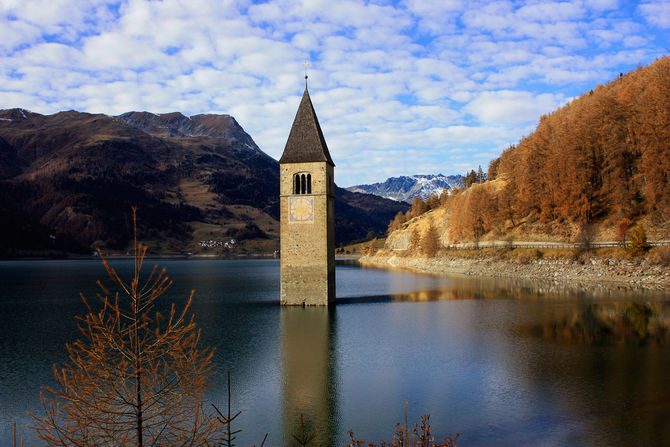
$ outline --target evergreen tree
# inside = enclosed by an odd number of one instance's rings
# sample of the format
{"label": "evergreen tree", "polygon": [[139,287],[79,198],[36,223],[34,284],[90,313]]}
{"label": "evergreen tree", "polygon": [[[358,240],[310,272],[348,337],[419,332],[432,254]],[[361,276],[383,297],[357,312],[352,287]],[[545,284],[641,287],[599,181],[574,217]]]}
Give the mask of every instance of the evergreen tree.
{"label": "evergreen tree", "polygon": [[475,183],[477,183],[477,175],[473,169],[469,173],[464,176],[464,186],[466,189],[468,188]]}

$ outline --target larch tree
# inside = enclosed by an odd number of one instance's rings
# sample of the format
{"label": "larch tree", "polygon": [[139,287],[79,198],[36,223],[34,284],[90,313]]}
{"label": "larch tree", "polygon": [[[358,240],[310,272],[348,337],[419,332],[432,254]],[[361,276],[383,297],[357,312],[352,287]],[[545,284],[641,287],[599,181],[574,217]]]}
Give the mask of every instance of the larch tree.
{"label": "larch tree", "polygon": [[416,228],[412,228],[409,238],[409,250],[413,250],[418,248],[421,240],[420,234]]}
{"label": "larch tree", "polygon": [[632,255],[637,256],[641,256],[649,249],[649,245],[647,241],[646,232],[642,225],[638,224],[631,230],[630,237],[630,243],[628,249]]}
{"label": "larch tree", "polygon": [[551,113],[541,117],[535,131],[507,149],[489,165],[488,180],[500,180],[489,184],[489,190],[482,190],[477,180],[483,176],[472,170],[463,177],[463,190],[454,189],[440,198],[440,206],[447,210],[450,238],[455,241],[476,240],[491,229],[504,230],[537,222],[549,225],[545,228],[568,237],[574,228],[593,223],[615,222],[625,217],[635,221],[646,215],[655,229],[661,229],[666,235],[670,224],[670,124],[670,57],[663,57],[647,67],[642,67],[578,97]]}
{"label": "larch tree", "polygon": [[439,235],[435,226],[431,223],[425,232],[421,240],[421,245],[423,252],[425,256],[430,258],[434,257],[437,253],[440,245]]}
{"label": "larch tree", "polygon": [[420,196],[416,196],[413,200],[412,202],[411,213],[412,218],[416,217],[428,211],[428,207],[424,201]]}
{"label": "larch tree", "polygon": [[498,171],[500,163],[500,158],[495,158],[490,161],[487,172],[487,181],[491,181],[496,179],[498,174]]}
{"label": "larch tree", "polygon": [[[173,304],[165,316],[156,310],[156,300],[166,292],[172,283],[156,265],[145,280],[141,275],[147,249],[134,238],[134,273],[130,281],[123,280],[100,253],[105,268],[114,287],[110,290],[98,281],[100,306],[94,306],[81,294],[88,312],[84,317],[79,317],[81,338],[68,346],[69,361],[60,369],[53,365],[57,388],[43,388],[41,395],[45,416],[33,416],[38,437],[53,446],[191,446],[214,445],[219,442],[217,421],[205,406],[204,394],[208,388],[212,370],[212,350],[198,348],[200,334],[192,317],[187,316],[193,297],[193,290],[183,310],[178,311]],[[133,208],[133,220],[136,235],[136,212]]]}

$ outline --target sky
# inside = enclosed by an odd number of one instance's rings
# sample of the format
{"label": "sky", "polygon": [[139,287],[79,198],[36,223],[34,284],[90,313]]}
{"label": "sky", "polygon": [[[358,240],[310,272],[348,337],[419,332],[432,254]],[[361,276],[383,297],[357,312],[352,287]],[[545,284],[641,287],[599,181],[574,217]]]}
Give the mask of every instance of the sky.
{"label": "sky", "polygon": [[304,88],[306,61],[310,94],[336,168],[336,182],[341,186],[382,181],[391,176],[419,174],[459,174],[481,166],[486,171],[489,162],[535,128],[541,116],[617,76],[670,54],[670,0],[471,1],[459,0],[278,0],[274,1],[222,0],[109,1],[103,0],[0,0],[0,109],[19,107],[45,114],[68,110],[115,115],[134,110],[161,113],[178,111],[188,116],[204,113],[232,114],[266,154],[280,158]]}

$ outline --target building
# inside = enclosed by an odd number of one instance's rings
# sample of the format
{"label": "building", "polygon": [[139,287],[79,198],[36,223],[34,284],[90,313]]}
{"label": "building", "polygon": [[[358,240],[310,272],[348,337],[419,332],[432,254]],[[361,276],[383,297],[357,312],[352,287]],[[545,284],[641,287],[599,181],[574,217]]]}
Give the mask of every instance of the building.
{"label": "building", "polygon": [[281,274],[281,305],[333,305],[335,298],[334,222],[334,164],[331,158],[306,86],[304,93],[291,129],[284,151],[280,160],[280,240]]}

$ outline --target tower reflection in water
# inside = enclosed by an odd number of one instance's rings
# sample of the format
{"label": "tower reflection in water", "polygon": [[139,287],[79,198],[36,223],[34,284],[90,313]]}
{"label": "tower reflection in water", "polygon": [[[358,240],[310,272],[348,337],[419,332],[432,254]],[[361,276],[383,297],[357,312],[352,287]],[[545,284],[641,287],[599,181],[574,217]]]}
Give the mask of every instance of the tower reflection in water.
{"label": "tower reflection in water", "polygon": [[336,420],[337,405],[334,350],[335,336],[335,309],[321,306],[305,307],[282,307],[281,312],[282,370],[283,382],[282,386],[283,434],[285,445],[293,445],[295,441],[294,436],[301,437],[301,416],[304,422],[305,433],[315,437],[309,445],[334,445],[337,431]]}

